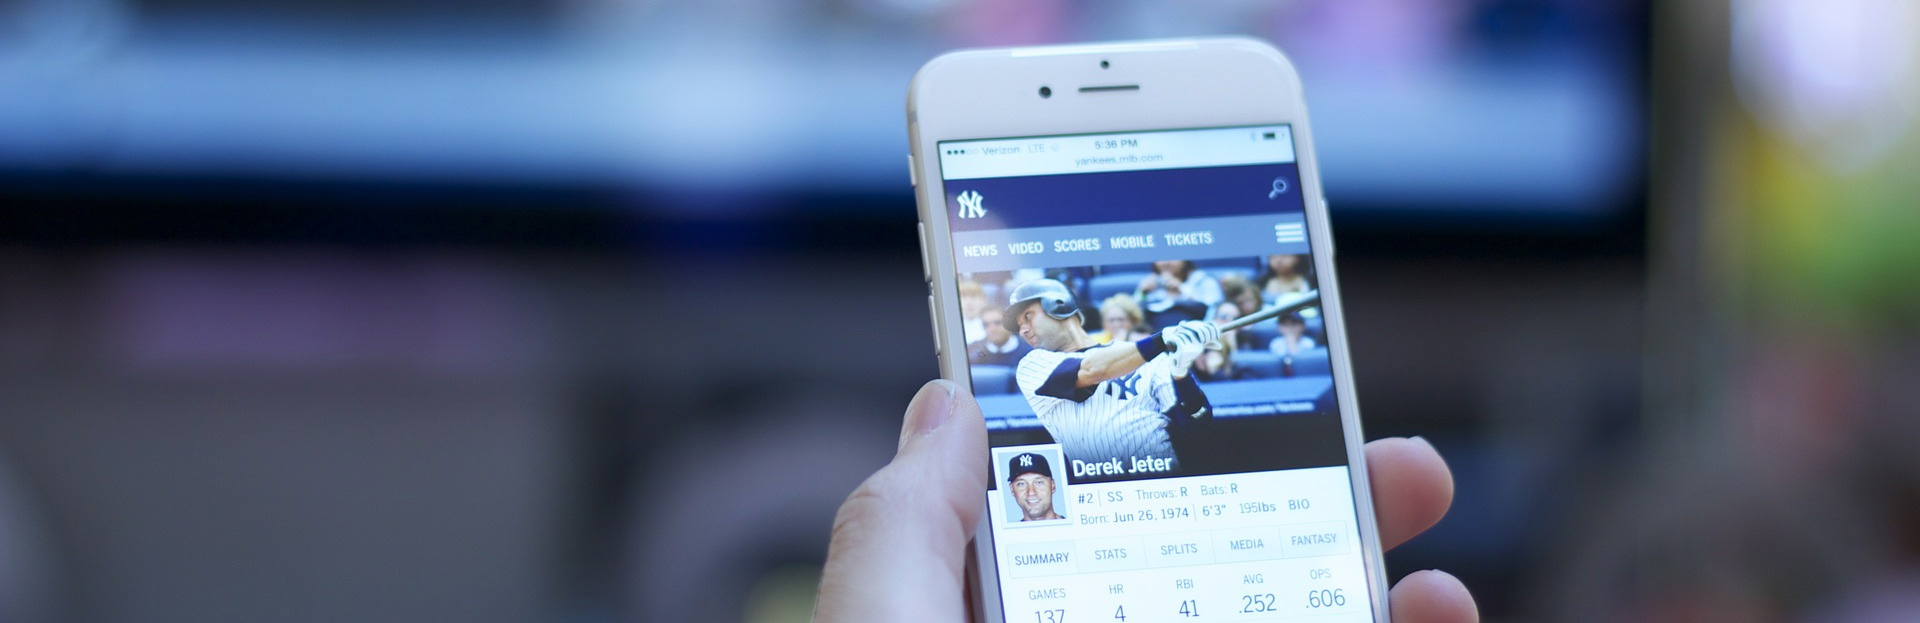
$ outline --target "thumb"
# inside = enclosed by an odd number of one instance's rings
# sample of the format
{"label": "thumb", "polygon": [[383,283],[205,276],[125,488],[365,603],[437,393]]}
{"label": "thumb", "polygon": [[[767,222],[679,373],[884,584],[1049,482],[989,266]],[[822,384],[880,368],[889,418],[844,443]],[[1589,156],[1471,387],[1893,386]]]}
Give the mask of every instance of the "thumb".
{"label": "thumb", "polygon": [[923,386],[908,407],[897,454],[891,462],[861,484],[842,505],[836,517],[815,611],[816,623],[889,620],[966,621],[965,588],[966,546],[982,514],[987,486],[986,435],[980,408],[969,393],[950,381],[938,380]]}

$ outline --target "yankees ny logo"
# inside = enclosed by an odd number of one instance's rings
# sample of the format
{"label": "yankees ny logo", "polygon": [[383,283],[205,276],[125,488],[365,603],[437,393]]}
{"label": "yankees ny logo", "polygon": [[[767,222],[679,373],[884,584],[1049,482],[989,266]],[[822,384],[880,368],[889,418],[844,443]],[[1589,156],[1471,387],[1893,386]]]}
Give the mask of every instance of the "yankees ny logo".
{"label": "yankees ny logo", "polygon": [[958,217],[967,219],[984,217],[986,213],[983,203],[983,197],[976,191],[968,190],[959,194],[956,198],[960,206]]}
{"label": "yankees ny logo", "polygon": [[1031,467],[1033,463],[1031,455],[1022,455],[1020,458],[1020,462],[1022,467]]}
{"label": "yankees ny logo", "polygon": [[1139,393],[1136,387],[1139,378],[1137,373],[1130,373],[1125,376],[1108,382],[1108,393],[1120,400],[1125,400]]}

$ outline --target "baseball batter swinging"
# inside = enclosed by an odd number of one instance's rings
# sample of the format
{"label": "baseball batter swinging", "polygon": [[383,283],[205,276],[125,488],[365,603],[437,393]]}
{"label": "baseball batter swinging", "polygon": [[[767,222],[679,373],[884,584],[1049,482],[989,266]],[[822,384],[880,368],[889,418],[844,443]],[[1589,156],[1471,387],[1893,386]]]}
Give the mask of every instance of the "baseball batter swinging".
{"label": "baseball batter swinging", "polygon": [[1099,477],[1141,473],[1171,472],[1179,467],[1168,428],[1170,423],[1210,417],[1210,405],[1196,381],[1187,373],[1192,363],[1221,334],[1213,323],[1190,320],[1133,342],[1116,341],[1103,347],[1086,332],[1083,317],[1070,291],[1060,281],[1039,278],[1014,288],[1002,322],[1035,348],[1019,361],[1016,371],[1017,385],[1040,421],[1061,447],[1075,477]]}

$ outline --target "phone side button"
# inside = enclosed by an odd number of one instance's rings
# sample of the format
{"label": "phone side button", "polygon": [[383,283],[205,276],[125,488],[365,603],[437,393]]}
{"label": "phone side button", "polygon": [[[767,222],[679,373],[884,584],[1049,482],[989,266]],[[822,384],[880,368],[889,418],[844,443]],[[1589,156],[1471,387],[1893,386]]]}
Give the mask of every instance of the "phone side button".
{"label": "phone side button", "polygon": [[910,185],[917,188],[917,172],[913,155],[910,152],[907,157]]}
{"label": "phone side button", "polygon": [[927,235],[924,220],[917,223],[923,271],[923,279],[931,284],[931,257],[927,239]]}
{"label": "phone side button", "polygon": [[937,309],[933,297],[930,293],[927,299],[928,303],[929,319],[932,330],[936,356],[940,356],[944,352],[942,336],[938,320]]}

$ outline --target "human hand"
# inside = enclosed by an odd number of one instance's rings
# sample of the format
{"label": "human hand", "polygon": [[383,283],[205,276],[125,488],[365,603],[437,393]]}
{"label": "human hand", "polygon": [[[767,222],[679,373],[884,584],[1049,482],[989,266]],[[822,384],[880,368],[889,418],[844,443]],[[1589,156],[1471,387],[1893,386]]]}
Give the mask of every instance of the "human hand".
{"label": "human hand", "polygon": [[1189,320],[1180,322],[1175,325],[1173,333],[1187,333],[1204,348],[1220,346],[1221,331],[1218,325],[1211,322],[1199,320]]}
{"label": "human hand", "polygon": [[[863,483],[846,500],[836,517],[814,614],[816,623],[887,621],[969,622],[965,570],[968,543],[983,512],[987,484],[986,435],[980,409],[970,394],[950,381],[936,380],[923,387],[908,406],[896,457]],[[1448,468],[1432,446],[1420,438],[1392,438],[1369,442],[1365,448],[1381,545],[1391,549],[1437,523],[1450,505],[1454,488]],[[1389,599],[1395,623],[1449,623],[1478,621],[1477,609],[1470,594],[1456,578],[1441,571],[1421,571],[1408,575],[1392,588]]]}
{"label": "human hand", "polygon": [[1169,353],[1173,355],[1173,373],[1176,378],[1184,378],[1192,365],[1206,350],[1209,345],[1217,344],[1219,336],[1219,327],[1207,322],[1197,321],[1184,321],[1162,331],[1161,340]]}

